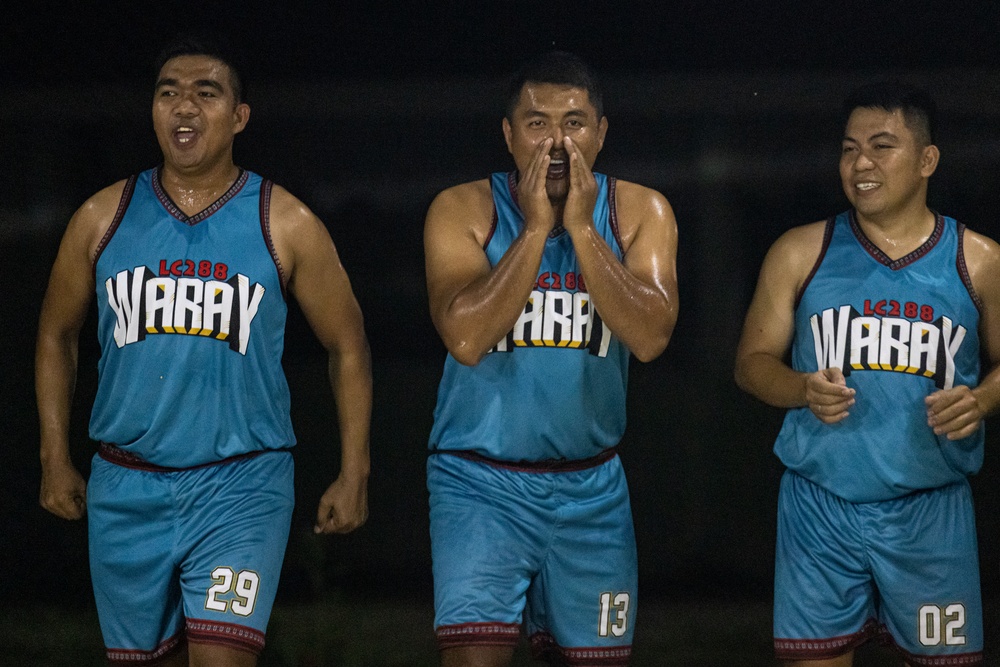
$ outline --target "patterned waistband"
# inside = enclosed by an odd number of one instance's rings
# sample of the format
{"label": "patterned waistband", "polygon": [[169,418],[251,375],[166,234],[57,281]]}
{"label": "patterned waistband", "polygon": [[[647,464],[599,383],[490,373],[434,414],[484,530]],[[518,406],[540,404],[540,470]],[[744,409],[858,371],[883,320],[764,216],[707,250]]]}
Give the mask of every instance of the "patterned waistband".
{"label": "patterned waistband", "polygon": [[617,456],[617,447],[611,447],[592,457],[574,460],[562,459],[548,459],[537,461],[509,461],[494,459],[469,450],[436,450],[431,454],[444,454],[486,464],[494,467],[521,472],[534,472],[538,473],[557,472],[569,472],[585,470],[599,466]]}
{"label": "patterned waistband", "polygon": [[189,467],[179,468],[161,466],[147,462],[136,455],[126,451],[112,444],[101,442],[98,449],[98,456],[110,463],[133,469],[151,472],[177,472],[198,469],[225,464],[237,461],[253,458],[269,450],[261,450],[249,452],[220,460]]}

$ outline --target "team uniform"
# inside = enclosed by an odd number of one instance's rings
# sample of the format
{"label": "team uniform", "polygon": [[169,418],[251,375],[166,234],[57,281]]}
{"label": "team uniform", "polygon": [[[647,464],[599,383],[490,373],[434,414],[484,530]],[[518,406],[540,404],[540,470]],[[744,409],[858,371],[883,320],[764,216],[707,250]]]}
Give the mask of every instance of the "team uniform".
{"label": "team uniform", "polygon": [[243,169],[231,188],[204,212],[188,217],[164,193],[157,168],[129,178],[113,223],[98,248],[94,266],[98,306],[99,384],[90,424],[90,436],[100,443],[87,489],[92,578],[108,657],[115,664],[139,664],[159,659],[183,641],[211,642],[259,654],[277,586],[293,505],[291,448],[296,443],[289,415],[290,396],[281,366],[286,308],[281,270],[271,239],[268,216],[271,183]]}
{"label": "team uniform", "polygon": [[[551,657],[572,665],[625,665],[630,654],[636,603],[636,549],[627,485],[615,448],[624,432],[629,351],[605,326],[591,304],[568,233],[557,228],[547,240],[536,284],[516,325],[475,367],[463,366],[450,355],[446,359],[429,445],[428,475],[437,639],[441,648],[476,645],[514,645],[524,624],[537,657]],[[491,265],[498,263],[524,225],[517,202],[516,173],[495,173],[490,180],[494,204],[494,223],[484,248]],[[593,217],[596,228],[620,260],[623,256],[614,204],[615,179],[595,173],[599,191]]]}
{"label": "team uniform", "polygon": [[893,262],[866,237],[850,211],[828,220],[821,255],[796,304],[792,365],[797,372],[839,367],[858,396],[847,418],[833,425],[822,424],[807,408],[789,409],[774,449],[787,468],[779,495],[774,621],[776,654],[781,659],[820,659],[838,656],[876,635],[892,643],[912,665],[971,665],[981,663],[983,638],[976,532],[968,476],[977,472],[983,461],[983,428],[965,439],[951,442],[928,427],[924,397],[938,390],[979,383],[979,301],[966,271],[962,244],[964,226],[938,214],[932,235],[919,249]]}

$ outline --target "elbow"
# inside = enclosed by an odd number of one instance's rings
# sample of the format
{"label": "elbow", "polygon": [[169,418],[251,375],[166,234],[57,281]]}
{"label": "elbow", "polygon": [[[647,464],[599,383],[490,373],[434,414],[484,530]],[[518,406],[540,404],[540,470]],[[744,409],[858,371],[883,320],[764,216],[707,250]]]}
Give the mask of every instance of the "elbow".
{"label": "elbow", "polygon": [[485,353],[474,349],[465,341],[461,341],[453,344],[447,344],[446,347],[453,358],[461,364],[467,366],[474,366],[478,364],[485,355]]}

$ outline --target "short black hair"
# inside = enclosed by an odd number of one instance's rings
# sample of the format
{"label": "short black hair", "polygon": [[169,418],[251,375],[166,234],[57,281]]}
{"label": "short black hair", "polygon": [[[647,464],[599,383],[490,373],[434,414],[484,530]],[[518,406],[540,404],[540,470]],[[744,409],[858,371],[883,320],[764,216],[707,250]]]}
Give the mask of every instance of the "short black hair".
{"label": "short black hair", "polygon": [[226,65],[230,73],[232,87],[235,100],[237,104],[244,101],[246,94],[246,87],[244,79],[238,66],[239,59],[231,42],[221,35],[211,35],[203,33],[185,33],[177,36],[163,47],[154,64],[154,78],[158,76],[164,65],[170,60],[176,57],[188,55],[195,55],[206,56],[219,61]]}
{"label": "short black hair", "polygon": [[514,76],[509,84],[506,102],[506,117],[510,120],[519,101],[524,85],[530,82],[571,86],[587,90],[589,100],[596,110],[599,119],[604,115],[603,96],[595,73],[583,60],[574,54],[563,51],[551,51],[542,54],[524,63]]}
{"label": "short black hair", "polygon": [[851,91],[845,99],[842,109],[842,126],[845,127],[853,111],[859,108],[880,109],[890,112],[900,110],[907,126],[922,145],[932,145],[935,141],[937,118],[937,107],[931,96],[924,90],[905,82],[888,80],[868,83],[860,86]]}

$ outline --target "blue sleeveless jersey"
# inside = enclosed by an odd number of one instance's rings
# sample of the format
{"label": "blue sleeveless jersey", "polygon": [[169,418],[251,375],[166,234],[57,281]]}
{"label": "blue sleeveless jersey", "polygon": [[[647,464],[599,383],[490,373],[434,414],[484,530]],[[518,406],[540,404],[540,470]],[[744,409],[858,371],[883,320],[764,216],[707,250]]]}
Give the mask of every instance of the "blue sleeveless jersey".
{"label": "blue sleeveless jersey", "polygon": [[[624,431],[629,350],[606,328],[590,301],[569,234],[560,228],[548,237],[534,290],[514,327],[477,365],[468,368],[447,355],[430,440],[431,450],[469,450],[494,459],[507,461],[576,460],[590,457],[618,443]],[[515,174],[496,173],[490,177],[494,203],[494,227],[484,249],[492,266],[496,265],[523,228],[523,216],[518,206]],[[614,197],[615,179],[595,173],[599,189],[593,217],[596,228],[620,260],[623,254],[618,236]]]}
{"label": "blue sleeveless jersey", "polygon": [[848,417],[839,423],[825,426],[807,408],[789,409],[773,450],[787,467],[848,501],[864,502],[885,500],[954,482],[978,471],[983,461],[984,428],[964,440],[952,441],[936,436],[927,424],[925,397],[935,391],[960,385],[977,386],[979,375],[979,303],[966,271],[962,245],[964,227],[951,218],[937,216],[933,234],[920,248],[899,260],[890,260],[863,233],[850,211],[828,221],[823,250],[796,308],[792,364],[797,371],[813,372],[821,368],[840,367],[856,395]]}
{"label": "blue sleeveless jersey", "polygon": [[91,438],[113,444],[149,463],[167,467],[191,467],[258,450],[285,448],[295,444],[289,413],[291,399],[281,365],[287,307],[267,219],[271,184],[244,170],[228,192],[202,213],[189,217],[179,210],[162,190],[158,170],[148,170],[129,180],[112,226],[100,245],[95,265],[100,350],[98,391],[90,422]]}

